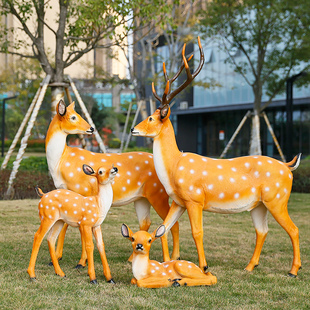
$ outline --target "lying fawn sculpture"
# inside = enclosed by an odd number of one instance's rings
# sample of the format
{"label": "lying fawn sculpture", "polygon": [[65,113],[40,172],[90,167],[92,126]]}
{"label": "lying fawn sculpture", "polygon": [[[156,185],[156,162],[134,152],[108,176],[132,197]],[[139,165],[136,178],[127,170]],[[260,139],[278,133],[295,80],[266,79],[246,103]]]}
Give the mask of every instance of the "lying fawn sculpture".
{"label": "lying fawn sculpture", "polygon": [[161,103],[158,109],[148,118],[132,129],[132,134],[136,136],[152,137],[154,141],[153,146],[154,162],[156,171],[169,196],[174,200],[167,216],[163,223],[168,231],[175,222],[187,210],[195,243],[197,248],[200,268],[204,270],[208,269],[203,247],[203,230],[202,211],[207,211],[219,213],[236,213],[250,210],[256,233],[256,243],[254,253],[249,263],[245,269],[251,272],[258,264],[261,251],[268,231],[267,214],[267,209],[289,235],[292,243],[294,256],[292,265],[289,275],[295,278],[301,266],[298,229],[292,221],[288,214],[287,205],[290,195],[292,184],[292,171],[299,166],[301,154],[297,155],[290,163],[283,163],[275,159],[263,156],[250,156],[220,160],[204,157],[196,154],[180,152],[177,146],[173,127],[169,119],[170,113],[169,102],[196,77],[203,65],[204,59],[199,38],[198,40],[201,57],[198,69],[192,75],[185,57],[185,44],[182,53],[187,79],[180,87],[170,93],[170,84],[175,80],[182,70],[169,80],[164,66],[164,72],[167,83],[162,99],[157,95],[153,83],[153,94]]}
{"label": "lying fawn sculpture", "polygon": [[[152,205],[159,216],[164,220],[170,208],[168,199],[169,198],[158,178],[154,166],[153,159],[153,155],[145,152],[133,152],[120,154],[110,153],[95,153],[79,148],[66,146],[66,139],[68,134],[92,134],[94,129],[74,110],[74,102],[67,107],[61,99],[56,108],[56,114],[49,127],[46,137],[46,154],[49,170],[51,174],[56,188],[62,188],[72,190],[84,196],[98,195],[98,183],[95,177],[86,178],[81,168],[83,164],[87,164],[96,170],[103,164],[108,165],[115,164],[116,167],[121,168],[121,173],[117,173],[117,181],[112,186],[114,194],[112,206],[122,206],[134,202],[139,224],[141,230],[148,230],[151,223],[150,216],[150,206]],[[171,229],[173,240],[173,247],[172,258],[176,260],[179,256],[179,233],[178,222]],[[67,225],[66,223],[59,236],[56,252],[57,259],[62,258],[62,251]],[[165,261],[170,259],[166,235],[162,239],[163,257]],[[86,252],[84,248],[82,250],[82,256],[77,267],[86,266]]]}
{"label": "lying fawn sculpture", "polygon": [[64,277],[65,275],[59,265],[55,250],[55,242],[65,222],[72,227],[79,227],[83,243],[87,253],[88,265],[88,274],[93,285],[97,283],[94,266],[93,255],[94,246],[92,238],[93,233],[99,250],[105,277],[108,282],[114,283],[106,257],[104,244],[102,239],[101,224],[104,220],[111,206],[113,197],[112,182],[118,171],[116,167],[111,168],[101,167],[97,170],[97,174],[89,165],[83,165],[82,168],[85,174],[96,177],[99,185],[98,196],[93,196],[85,197],[72,191],[63,189],[55,190],[48,193],[44,194],[40,188],[36,188],[38,194],[41,198],[38,207],[41,224],[34,237],[33,247],[29,266],[27,271],[31,279],[35,280],[35,264],[38,252],[42,241],[45,235],[49,232],[47,239],[52,262],[55,269],[55,274]]}
{"label": "lying fawn sculpture", "polygon": [[132,243],[133,250],[132,269],[134,277],[131,281],[132,284],[136,284],[140,287],[153,288],[176,286],[191,286],[212,285],[217,283],[217,278],[209,272],[206,274],[197,266],[190,262],[182,260],[175,260],[162,263],[149,259],[149,252],[153,241],[165,234],[165,226],[161,225],[151,234],[145,231],[139,231],[133,234],[129,227],[125,224],[123,224],[121,230],[123,237],[128,238]]}

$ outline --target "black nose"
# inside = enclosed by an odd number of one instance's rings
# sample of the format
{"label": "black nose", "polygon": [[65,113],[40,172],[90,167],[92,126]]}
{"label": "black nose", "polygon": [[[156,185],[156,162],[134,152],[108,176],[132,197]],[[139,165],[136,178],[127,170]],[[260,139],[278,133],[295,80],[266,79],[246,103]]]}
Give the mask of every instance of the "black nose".
{"label": "black nose", "polygon": [[117,173],[118,172],[118,168],[116,167],[112,168],[115,170],[113,171]]}
{"label": "black nose", "polygon": [[137,244],[136,247],[137,250],[143,250],[143,245],[141,244]]}
{"label": "black nose", "polygon": [[131,128],[131,132],[135,131],[134,130],[134,128]]}
{"label": "black nose", "polygon": [[92,127],[90,127],[90,131],[93,132],[94,132],[94,128]]}

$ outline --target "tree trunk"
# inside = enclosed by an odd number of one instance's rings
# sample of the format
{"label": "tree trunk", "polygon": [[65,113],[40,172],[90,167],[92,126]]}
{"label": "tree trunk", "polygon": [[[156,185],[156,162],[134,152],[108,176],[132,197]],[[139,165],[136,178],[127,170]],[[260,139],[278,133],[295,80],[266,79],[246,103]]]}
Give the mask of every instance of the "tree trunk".
{"label": "tree trunk", "polygon": [[64,88],[59,86],[57,87],[51,87],[51,98],[52,96],[51,103],[51,118],[53,118],[55,116],[56,112],[56,106],[58,102],[62,99],[64,100]]}
{"label": "tree trunk", "polygon": [[250,155],[262,155],[261,145],[260,132],[260,117],[258,112],[256,111],[254,111],[254,115],[252,117],[251,137],[250,143],[249,154]]}

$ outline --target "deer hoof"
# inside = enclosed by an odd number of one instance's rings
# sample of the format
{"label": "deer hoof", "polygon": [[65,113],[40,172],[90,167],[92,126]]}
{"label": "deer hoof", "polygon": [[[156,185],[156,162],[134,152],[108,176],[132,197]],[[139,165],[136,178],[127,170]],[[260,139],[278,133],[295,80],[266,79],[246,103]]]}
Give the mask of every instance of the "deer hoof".
{"label": "deer hoof", "polygon": [[84,266],[81,264],[77,264],[75,268],[76,269],[81,269],[85,267],[86,266]]}
{"label": "deer hoof", "polygon": [[92,284],[95,285],[99,284],[98,283],[96,279],[95,279],[89,282]]}
{"label": "deer hoof", "polygon": [[206,272],[208,269],[208,265],[207,265],[203,267],[204,272]]}
{"label": "deer hoof", "polygon": [[37,281],[36,277],[31,277],[30,280],[32,282],[36,282]]}
{"label": "deer hoof", "polygon": [[179,282],[175,281],[174,280],[172,286],[175,287],[180,287],[181,286]]}
{"label": "deer hoof", "polygon": [[288,273],[288,276],[292,278],[296,278],[297,276],[291,273]]}
{"label": "deer hoof", "polygon": [[106,282],[113,284],[116,284],[116,282],[112,279]]}
{"label": "deer hoof", "polygon": [[[48,265],[51,266],[53,266],[53,262],[51,260]],[[62,260],[62,258],[61,256],[58,260],[58,261]]]}

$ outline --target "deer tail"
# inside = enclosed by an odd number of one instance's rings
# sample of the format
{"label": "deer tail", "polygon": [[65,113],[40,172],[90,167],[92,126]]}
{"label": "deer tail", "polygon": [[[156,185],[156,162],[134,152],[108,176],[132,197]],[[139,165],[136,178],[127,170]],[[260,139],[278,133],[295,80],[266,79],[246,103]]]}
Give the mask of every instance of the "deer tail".
{"label": "deer tail", "polygon": [[300,163],[301,155],[302,155],[300,152],[299,154],[295,156],[293,160],[287,163],[284,164],[292,171],[296,170],[298,167]]}
{"label": "deer tail", "polygon": [[42,197],[44,194],[42,190],[37,186],[36,185],[35,190],[36,192],[39,197]]}

